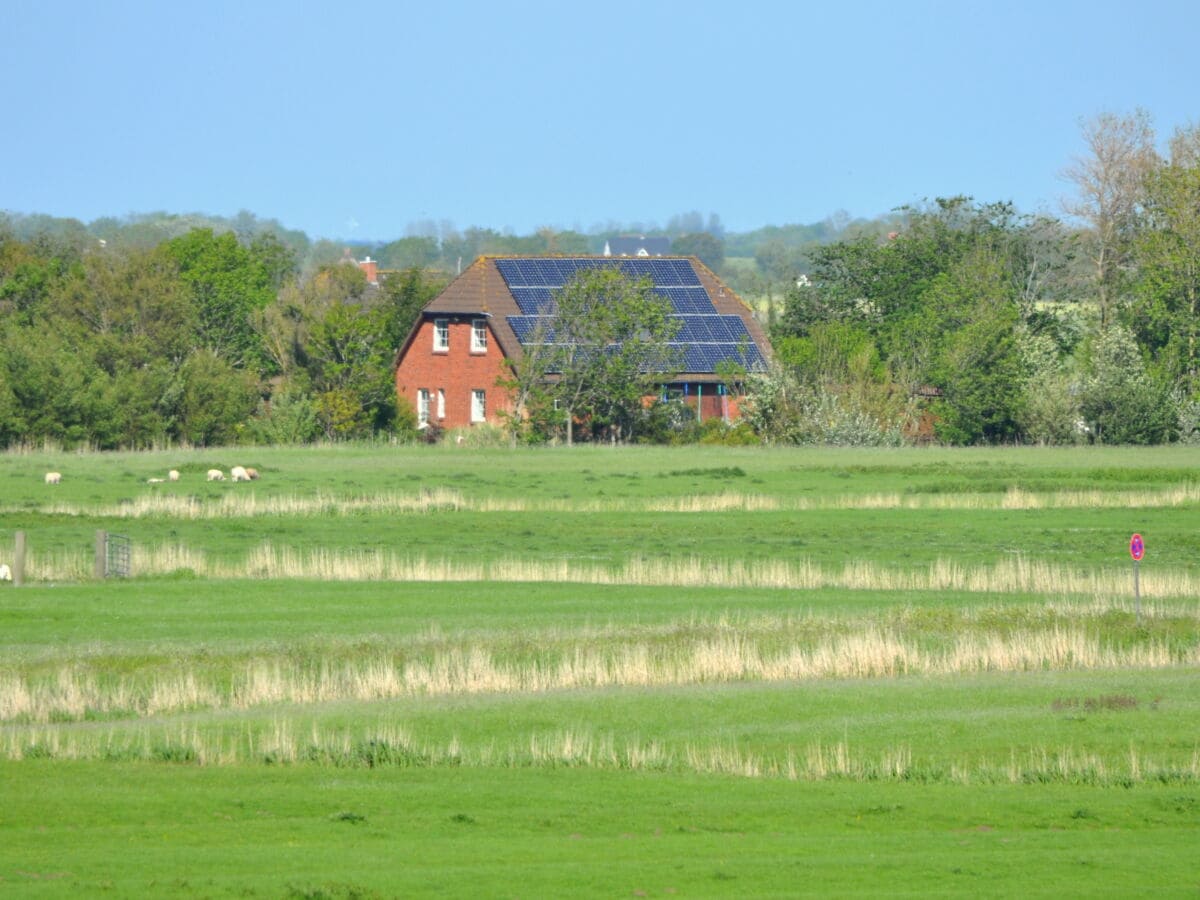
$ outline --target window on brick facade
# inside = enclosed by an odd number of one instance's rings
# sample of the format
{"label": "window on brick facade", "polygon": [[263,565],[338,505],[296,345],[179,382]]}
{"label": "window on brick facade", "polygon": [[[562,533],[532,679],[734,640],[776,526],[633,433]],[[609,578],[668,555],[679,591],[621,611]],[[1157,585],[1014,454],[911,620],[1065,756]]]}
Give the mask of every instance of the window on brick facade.
{"label": "window on brick facade", "polygon": [[418,427],[428,425],[429,421],[430,407],[430,392],[426,389],[419,389],[417,392],[417,405]]}
{"label": "window on brick facade", "polygon": [[434,351],[447,351],[449,348],[449,319],[434,319],[433,347]]}
{"label": "window on brick facade", "polygon": [[486,409],[486,399],[484,390],[473,390],[471,398],[471,423],[481,423],[485,421]]}
{"label": "window on brick facade", "polygon": [[487,327],[486,320],[482,319],[476,319],[472,321],[471,344],[471,352],[486,352],[487,348]]}
{"label": "window on brick facade", "polygon": [[438,389],[437,396],[437,415],[438,419],[444,419],[446,414],[445,409],[445,389]]}

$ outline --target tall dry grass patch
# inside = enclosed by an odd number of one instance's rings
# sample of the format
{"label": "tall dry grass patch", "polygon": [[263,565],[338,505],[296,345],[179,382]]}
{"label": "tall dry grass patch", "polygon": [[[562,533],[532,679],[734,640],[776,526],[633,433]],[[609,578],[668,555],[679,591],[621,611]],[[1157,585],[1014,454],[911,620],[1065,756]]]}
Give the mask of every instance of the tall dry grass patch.
{"label": "tall dry grass patch", "polygon": [[715,627],[682,634],[668,640],[629,639],[600,642],[586,637],[544,649],[531,658],[513,659],[479,641],[439,647],[419,655],[375,652],[343,658],[322,657],[304,663],[279,652],[224,670],[204,660],[144,676],[98,677],[78,664],[66,665],[49,675],[10,673],[0,676],[0,722],[48,722],[120,717],[144,718],[198,710],[233,710],[412,697],[484,694],[532,695],[565,690],[673,686],[709,683],[805,681],[825,679],[871,679],[986,672],[1140,669],[1200,665],[1200,644],[1173,646],[1163,639],[1118,646],[1099,637],[1095,629],[1080,622],[1002,632],[970,630],[951,636],[934,648],[901,628],[867,624],[849,632],[781,642],[776,634]]}
{"label": "tall dry grass patch", "polygon": [[[1057,509],[1166,508],[1200,504],[1200,483],[1189,482],[1166,488],[1140,491],[1083,490],[1036,493],[1013,487],[1002,493],[905,494],[901,493],[849,494],[815,498],[784,498],[766,494],[727,492],[670,497],[622,498],[532,498],[470,497],[454,489],[434,488],[412,493],[384,492],[350,496],[329,494],[262,496],[253,491],[230,492],[216,499],[155,491],[120,503],[93,504],[54,501],[38,505],[39,511],[52,515],[131,519],[154,518],[190,520],[273,517],[334,517],[370,514],[395,515],[450,511],[494,513],[688,513],[847,510],[1010,510]],[[25,507],[0,506],[2,513],[27,512]]]}
{"label": "tall dry grass patch", "polygon": [[[403,555],[390,552],[316,548],[300,549],[263,542],[239,557],[215,556],[175,541],[149,545],[133,545],[131,565],[134,576],[168,576],[184,571],[203,578],[238,579],[297,579],[334,581],[431,582],[513,582],[805,590],[836,588],[867,591],[942,591],[1053,596],[1124,597],[1131,591],[1128,569],[1076,568],[1016,556],[991,565],[968,566],[945,558],[907,570],[855,559],[838,566],[824,566],[810,559],[742,561],[694,557],[678,559],[635,558],[616,565],[577,560],[539,560],[511,557],[489,560]],[[93,556],[84,550],[47,553],[29,552],[26,577],[42,581],[86,581],[92,577]],[[1200,576],[1190,572],[1156,569],[1141,573],[1140,592],[1147,600],[1200,596]]]}
{"label": "tall dry grass patch", "polygon": [[[134,547],[133,568],[137,575],[169,575],[184,568],[202,577],[229,578],[310,579],[338,581],[533,582],[694,587],[761,588],[804,590],[830,588],[877,591],[943,591],[1064,596],[1125,597],[1130,591],[1128,570],[1079,568],[1014,557],[992,565],[968,566],[946,559],[910,569],[899,569],[860,559],[837,566],[823,566],[809,559],[752,561],[701,558],[665,559],[633,559],[616,566],[577,560],[534,560],[511,557],[488,561],[401,555],[387,552],[321,549],[298,549],[265,543],[255,546],[242,559],[213,558],[178,543]],[[1187,571],[1155,570],[1141,573],[1141,593],[1148,599],[1197,596],[1200,592],[1200,577]],[[90,574],[90,556],[83,552],[50,558],[34,557],[29,566],[32,576],[45,580],[83,578]]]}

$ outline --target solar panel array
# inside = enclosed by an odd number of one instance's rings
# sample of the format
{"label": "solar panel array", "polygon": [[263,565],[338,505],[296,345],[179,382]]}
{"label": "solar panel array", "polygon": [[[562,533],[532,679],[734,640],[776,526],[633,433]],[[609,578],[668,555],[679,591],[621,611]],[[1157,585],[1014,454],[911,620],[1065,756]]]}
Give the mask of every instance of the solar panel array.
{"label": "solar panel array", "polygon": [[617,268],[630,278],[650,278],[655,293],[669,300],[674,314],[680,321],[679,328],[670,345],[681,371],[692,373],[713,373],[721,362],[735,362],[752,371],[764,368],[764,359],[739,315],[719,315],[690,261],[683,259],[552,258],[548,259],[499,259],[496,266],[521,310],[521,315],[508,316],[507,320],[521,344],[555,342],[550,321],[554,311],[554,292],[561,288],[581,270]]}

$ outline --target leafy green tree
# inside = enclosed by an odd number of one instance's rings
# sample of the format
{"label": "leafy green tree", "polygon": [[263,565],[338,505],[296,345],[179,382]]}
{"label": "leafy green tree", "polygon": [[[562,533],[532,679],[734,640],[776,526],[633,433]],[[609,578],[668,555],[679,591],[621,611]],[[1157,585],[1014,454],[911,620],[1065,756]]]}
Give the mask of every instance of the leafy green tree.
{"label": "leafy green tree", "polygon": [[1200,167],[1185,156],[1146,175],[1143,226],[1134,244],[1133,256],[1138,264],[1134,296],[1127,318],[1139,340],[1156,358],[1157,367],[1166,378],[1180,381],[1189,397],[1200,391],[1198,368],[1200,325]]}
{"label": "leafy green tree", "polygon": [[716,272],[720,272],[725,260],[725,251],[724,242],[719,238],[706,232],[694,232],[680,236],[672,240],[672,253],[681,255],[698,257],[706,266]]}
{"label": "leafy green tree", "polygon": [[1025,377],[1016,334],[1020,315],[1001,259],[993,250],[977,248],[935,278],[922,295],[919,309],[904,318],[909,334],[903,360],[942,393],[935,406],[938,436],[947,442],[962,444],[1016,439]]}
{"label": "leafy green tree", "polygon": [[1174,437],[1178,423],[1176,406],[1167,387],[1153,378],[1147,370],[1133,334],[1122,326],[1113,326],[1097,334],[1092,344],[1089,371],[1082,388],[1081,412],[1094,441],[1106,444],[1152,444],[1166,442]]}
{"label": "leafy green tree", "polygon": [[180,440],[199,446],[212,446],[235,443],[256,407],[259,397],[256,380],[252,373],[237,369],[227,360],[210,349],[202,348],[193,352],[179,367],[164,399],[164,404],[172,413],[176,434]]}
{"label": "leafy green tree", "polygon": [[157,359],[181,361],[195,345],[199,318],[191,296],[173,260],[162,252],[121,248],[88,254],[57,286],[48,299],[46,308],[61,328],[73,333],[78,342],[92,344],[97,363],[111,375],[123,366],[142,367]]}
{"label": "leafy green tree", "polygon": [[426,267],[436,262],[440,256],[440,248],[436,238],[423,236],[409,236],[386,244],[378,249],[377,254],[380,265],[387,269],[405,269]]}
{"label": "leafy green tree", "polygon": [[380,291],[376,302],[385,316],[384,341],[393,352],[397,350],[419,318],[420,311],[441,292],[446,283],[444,279],[426,269],[413,267],[400,272],[390,273],[381,281]]}
{"label": "leafy green tree", "polygon": [[294,247],[290,246],[273,232],[261,232],[251,238],[248,245],[248,250],[251,257],[259,263],[266,272],[271,288],[276,291],[289,281],[297,277],[300,269],[298,256]]}
{"label": "leafy green tree", "polygon": [[1026,440],[1041,445],[1075,444],[1084,437],[1079,427],[1081,420],[1078,381],[1071,368],[1071,361],[1062,357],[1059,347],[1054,338],[1045,333],[1033,334],[1026,331],[1018,335],[1020,357],[1026,374],[1024,399],[1021,404],[1020,428]]}
{"label": "leafy green tree", "polygon": [[305,352],[311,381],[317,396],[319,414],[330,438],[369,436],[371,432],[390,428],[396,416],[396,396],[390,368],[392,354],[384,338],[386,319],[381,310],[368,310],[353,304],[338,302],[331,305],[312,326]]}
{"label": "leafy green tree", "polygon": [[653,396],[678,365],[668,344],[679,326],[668,300],[656,294],[650,279],[631,279],[614,267],[581,270],[555,294],[553,311],[544,324],[544,329],[525,344],[522,361],[517,361],[514,385],[518,408],[529,406],[536,420],[554,410],[565,428],[567,443],[573,443],[575,421],[586,421],[594,429],[609,427],[617,439],[628,439],[645,396]]}
{"label": "leafy green tree", "polygon": [[261,342],[251,323],[251,314],[266,307],[273,300],[272,276],[263,261],[241,246],[232,233],[217,235],[210,229],[197,229],[166,243],[163,250],[178,264],[180,276],[191,292],[198,316],[198,333],[200,344],[238,367],[260,367],[266,362]]}

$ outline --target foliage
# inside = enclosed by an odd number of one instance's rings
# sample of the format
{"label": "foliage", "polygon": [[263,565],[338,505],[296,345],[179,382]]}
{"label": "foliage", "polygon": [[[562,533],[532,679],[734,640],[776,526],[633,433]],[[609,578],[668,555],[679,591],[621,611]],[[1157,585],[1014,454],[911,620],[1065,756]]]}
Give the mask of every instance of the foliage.
{"label": "foliage", "polygon": [[1061,359],[1058,345],[1049,335],[1024,332],[1019,335],[1021,365],[1026,374],[1025,395],[1020,407],[1020,428],[1027,441],[1041,445],[1068,444],[1078,443],[1083,437],[1080,414],[1078,380],[1071,368]]}
{"label": "foliage", "polygon": [[516,416],[520,422],[529,409],[533,424],[548,420],[554,411],[566,432],[567,443],[573,442],[577,422],[585,422],[593,434],[607,428],[616,440],[632,439],[644,398],[655,394],[657,386],[668,380],[676,365],[668,344],[679,324],[671,315],[670,301],[654,293],[649,279],[631,279],[613,267],[591,270],[583,269],[555,294],[553,312],[544,319],[543,331],[525,343],[523,358],[514,364],[515,373],[509,385],[514,392]]}
{"label": "foliage", "polygon": [[850,396],[832,393],[827,388],[804,381],[796,372],[773,364],[767,373],[747,376],[747,396],[743,404],[743,414],[748,425],[765,443],[841,446],[899,446],[902,442],[902,431],[899,422],[881,422]]}
{"label": "foliage", "polygon": [[721,239],[707,232],[699,231],[678,236],[672,240],[671,252],[678,255],[698,257],[706,266],[715,271],[721,271],[725,258],[724,244]]}
{"label": "foliage", "polygon": [[382,279],[377,304],[384,310],[385,322],[383,340],[394,353],[398,349],[419,317],[420,310],[440,293],[445,286],[444,280],[428,270],[416,267],[410,267],[400,272],[390,273]]}
{"label": "foliage", "polygon": [[198,317],[198,338],[203,346],[237,366],[255,368],[265,361],[261,342],[251,323],[251,315],[267,306],[273,298],[272,273],[265,262],[240,245],[232,233],[217,235],[208,229],[199,229],[167,242],[163,250],[178,265],[181,278],[190,290]]}
{"label": "foliage", "polygon": [[305,444],[315,440],[322,432],[317,403],[308,393],[300,391],[293,392],[288,385],[275,391],[269,400],[261,400],[253,418],[247,423],[246,436],[251,443],[270,445]]}
{"label": "foliage", "polygon": [[[1125,316],[1142,346],[1153,354],[1156,369],[1167,379],[1179,383],[1188,394],[1195,395],[1200,389],[1197,340],[1200,335],[1200,166],[1185,157],[1149,172],[1144,181],[1145,201],[1141,228],[1133,244],[1132,254],[1137,266],[1132,303]],[[1187,135],[1177,133],[1176,140],[1181,142]]]}
{"label": "foliage", "polygon": [[1120,326],[1114,326],[1098,334],[1092,344],[1089,370],[1081,393],[1081,413],[1092,437],[1097,443],[1116,444],[1149,444],[1165,442],[1176,436],[1178,416],[1169,388],[1156,380],[1148,373],[1132,332]]}
{"label": "foliage", "polygon": [[256,380],[252,374],[236,368],[212,349],[199,349],[192,353],[179,368],[165,401],[177,421],[179,439],[198,446],[211,446],[236,443],[244,424],[255,409],[259,398]]}

